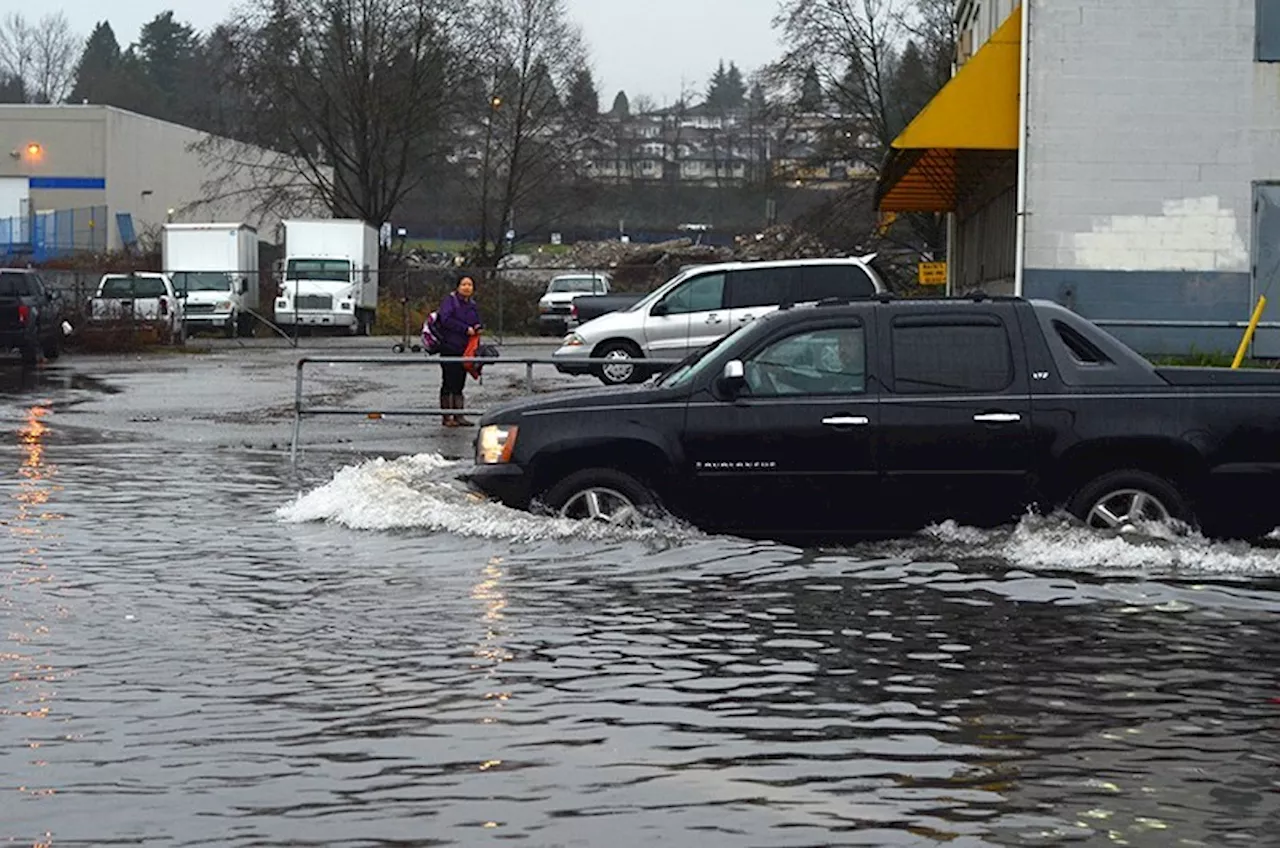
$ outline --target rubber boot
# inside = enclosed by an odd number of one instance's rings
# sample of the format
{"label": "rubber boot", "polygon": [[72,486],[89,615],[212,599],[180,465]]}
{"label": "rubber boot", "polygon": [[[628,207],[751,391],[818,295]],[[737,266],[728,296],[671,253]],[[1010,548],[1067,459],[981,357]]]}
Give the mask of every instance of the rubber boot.
{"label": "rubber boot", "polygon": [[[465,403],[463,394],[452,395],[453,402],[452,409],[461,410],[465,409]],[[475,426],[471,421],[460,415],[455,417],[455,426],[462,427],[470,427]]]}
{"label": "rubber boot", "polygon": [[[453,403],[453,395],[441,393],[440,398],[440,408],[445,410],[454,408]],[[450,428],[457,427],[458,425],[454,416],[446,414],[442,416],[442,426]]]}

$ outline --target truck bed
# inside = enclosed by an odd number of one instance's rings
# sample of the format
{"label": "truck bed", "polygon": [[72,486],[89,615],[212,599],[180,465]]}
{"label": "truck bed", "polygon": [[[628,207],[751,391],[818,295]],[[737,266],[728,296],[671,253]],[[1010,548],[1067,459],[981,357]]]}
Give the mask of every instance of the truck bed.
{"label": "truck bed", "polygon": [[1170,384],[1176,386],[1201,387],[1266,386],[1271,387],[1280,386],[1280,370],[1262,369],[1237,369],[1198,367],[1161,367],[1156,369],[1156,373]]}

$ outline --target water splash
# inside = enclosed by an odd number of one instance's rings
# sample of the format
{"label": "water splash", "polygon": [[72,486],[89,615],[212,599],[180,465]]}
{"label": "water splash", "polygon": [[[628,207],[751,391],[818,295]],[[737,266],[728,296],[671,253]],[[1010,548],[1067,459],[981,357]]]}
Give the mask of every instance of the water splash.
{"label": "water splash", "polygon": [[365,532],[418,529],[469,537],[527,542],[554,539],[680,542],[698,537],[697,532],[673,519],[663,518],[639,527],[619,527],[534,514],[505,507],[470,491],[456,478],[466,464],[445,459],[438,454],[422,454],[389,460],[380,458],[340,469],[330,482],[300,496],[276,511],[277,518],[289,523],[326,522]]}
{"label": "water splash", "polygon": [[915,559],[943,556],[951,560],[996,559],[1027,568],[1152,574],[1253,575],[1280,575],[1280,550],[1256,547],[1244,542],[1214,541],[1186,528],[1143,523],[1134,534],[1089,529],[1068,516],[1056,514],[1050,516],[1028,515],[1013,527],[985,531],[948,521],[928,527],[911,539],[891,544],[895,555]]}

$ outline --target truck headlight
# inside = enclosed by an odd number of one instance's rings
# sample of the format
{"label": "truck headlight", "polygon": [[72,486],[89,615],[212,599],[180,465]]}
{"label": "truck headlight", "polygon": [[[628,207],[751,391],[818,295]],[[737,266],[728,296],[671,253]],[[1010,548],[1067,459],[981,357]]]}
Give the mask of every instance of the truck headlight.
{"label": "truck headlight", "polygon": [[340,305],[340,311],[351,311],[353,307],[352,302],[342,302]]}
{"label": "truck headlight", "polygon": [[233,306],[232,301],[219,301],[215,307],[216,311],[223,312],[230,312]]}
{"label": "truck headlight", "polygon": [[518,427],[502,425],[489,425],[481,429],[477,445],[477,464],[504,464],[510,461],[516,442]]}
{"label": "truck headlight", "polygon": [[586,344],[585,339],[576,333],[572,333],[565,337],[563,341],[563,346],[574,347],[582,346]]}

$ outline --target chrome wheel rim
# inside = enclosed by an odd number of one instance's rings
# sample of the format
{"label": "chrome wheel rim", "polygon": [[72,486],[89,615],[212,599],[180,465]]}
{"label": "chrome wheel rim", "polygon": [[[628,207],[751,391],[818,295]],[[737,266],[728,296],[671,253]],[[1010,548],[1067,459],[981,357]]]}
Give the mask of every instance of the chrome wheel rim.
{"label": "chrome wheel rim", "polygon": [[1108,493],[1098,500],[1088,514],[1087,523],[1091,528],[1132,531],[1138,521],[1164,523],[1170,521],[1171,516],[1167,508],[1160,499],[1148,492],[1136,489],[1124,489]]}
{"label": "chrome wheel rim", "polygon": [[604,358],[618,362],[620,364],[606,364],[602,369],[606,378],[612,382],[625,382],[630,379],[634,371],[634,365],[630,364],[632,359],[631,354],[624,350],[615,350],[608,353]]}
{"label": "chrome wheel rim", "polygon": [[613,525],[623,525],[633,523],[639,516],[635,505],[630,498],[614,489],[603,487],[591,487],[575,494],[567,501],[561,510],[561,517],[579,520],[588,520],[601,522]]}

